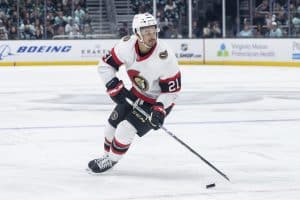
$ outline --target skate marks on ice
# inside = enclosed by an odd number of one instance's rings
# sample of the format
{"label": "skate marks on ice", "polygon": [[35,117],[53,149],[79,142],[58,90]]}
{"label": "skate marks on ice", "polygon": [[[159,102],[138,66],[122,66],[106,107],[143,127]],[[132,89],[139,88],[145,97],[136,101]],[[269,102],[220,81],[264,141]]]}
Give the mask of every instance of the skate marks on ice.
{"label": "skate marks on ice", "polygon": [[[299,70],[289,69],[280,69],[260,70],[254,69],[197,67],[199,68],[183,68],[183,89],[172,114],[166,119],[166,126],[206,158],[226,173],[233,182],[225,184],[212,170],[167,136],[160,132],[150,134],[133,145],[127,156],[110,172],[102,176],[90,176],[85,170],[88,161],[102,153],[103,127],[109,113],[113,106],[106,94],[94,69],[90,68],[64,69],[53,68],[47,70],[33,69],[24,73],[16,69],[13,74],[21,75],[17,78],[2,71],[1,97],[0,102],[4,106],[0,107],[0,159],[0,188],[1,198],[9,200],[21,199],[66,200],[76,200],[89,198],[89,200],[149,199],[204,200],[233,200],[237,199],[248,200],[300,200],[299,132],[300,98]],[[216,181],[216,187],[208,190],[204,186]],[[158,162],[154,168],[152,161]],[[276,70],[276,76],[271,72]],[[143,147],[142,142],[148,143]]]}

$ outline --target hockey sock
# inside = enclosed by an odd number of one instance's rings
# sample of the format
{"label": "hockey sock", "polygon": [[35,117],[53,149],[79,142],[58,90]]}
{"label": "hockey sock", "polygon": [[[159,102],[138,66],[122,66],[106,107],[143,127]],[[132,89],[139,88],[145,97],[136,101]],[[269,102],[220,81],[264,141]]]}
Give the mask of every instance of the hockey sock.
{"label": "hockey sock", "polygon": [[126,121],[122,121],[118,126],[115,133],[115,136],[112,141],[110,148],[110,157],[112,160],[116,162],[120,160],[122,157],[127,151],[136,133],[136,130],[128,121],[124,120]]}
{"label": "hockey sock", "polygon": [[113,140],[116,129],[109,124],[107,124],[107,126],[105,128],[104,133],[105,137],[104,146],[104,151],[105,153],[109,153],[110,152],[110,148],[112,141]]}

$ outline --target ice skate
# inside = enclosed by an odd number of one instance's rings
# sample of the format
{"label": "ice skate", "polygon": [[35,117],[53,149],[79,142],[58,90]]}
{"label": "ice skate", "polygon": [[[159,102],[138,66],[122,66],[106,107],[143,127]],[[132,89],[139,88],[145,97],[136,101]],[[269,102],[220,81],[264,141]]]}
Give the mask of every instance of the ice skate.
{"label": "ice skate", "polygon": [[106,171],[112,168],[117,162],[112,161],[109,157],[109,155],[104,155],[104,156],[98,159],[95,159],[91,161],[88,163],[88,167],[89,171],[93,172],[94,173],[101,173]]}

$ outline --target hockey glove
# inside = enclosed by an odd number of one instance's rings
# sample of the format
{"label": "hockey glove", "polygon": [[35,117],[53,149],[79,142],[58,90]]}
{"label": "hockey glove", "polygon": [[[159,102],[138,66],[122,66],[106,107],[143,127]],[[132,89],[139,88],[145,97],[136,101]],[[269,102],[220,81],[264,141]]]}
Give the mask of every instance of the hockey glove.
{"label": "hockey glove", "polygon": [[125,97],[126,88],[124,86],[123,82],[116,77],[115,77],[106,84],[107,92],[112,100],[116,103],[118,104],[122,104],[126,103],[126,95]]}
{"label": "hockey glove", "polygon": [[165,116],[166,116],[166,111],[165,111],[162,103],[158,102],[151,107],[151,109],[150,118],[148,119],[149,121],[150,126],[155,130],[157,130],[163,125]]}

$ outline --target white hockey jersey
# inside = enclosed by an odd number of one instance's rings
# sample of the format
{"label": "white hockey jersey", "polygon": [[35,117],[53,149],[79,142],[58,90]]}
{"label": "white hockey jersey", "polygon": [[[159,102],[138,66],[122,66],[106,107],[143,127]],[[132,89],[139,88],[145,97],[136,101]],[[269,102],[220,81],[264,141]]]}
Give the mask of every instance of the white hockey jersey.
{"label": "white hockey jersey", "polygon": [[172,50],[168,47],[163,42],[158,39],[156,45],[145,55],[141,56],[138,47],[137,37],[133,35],[131,36],[126,36],[118,43],[113,47],[109,55],[102,58],[103,62],[100,61],[98,70],[105,84],[106,83],[116,76],[116,73],[120,66],[124,65],[132,83],[132,87],[131,90],[134,95],[146,102],[153,104],[159,102],[163,103],[166,108],[174,104],[174,101],[181,88],[181,76],[177,62],[177,60]]}

